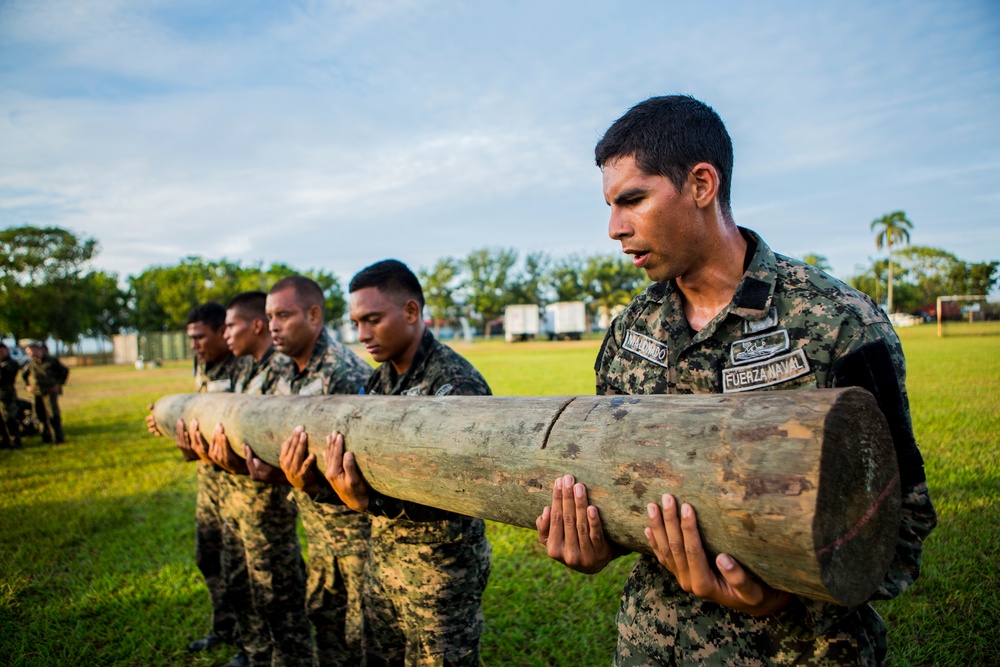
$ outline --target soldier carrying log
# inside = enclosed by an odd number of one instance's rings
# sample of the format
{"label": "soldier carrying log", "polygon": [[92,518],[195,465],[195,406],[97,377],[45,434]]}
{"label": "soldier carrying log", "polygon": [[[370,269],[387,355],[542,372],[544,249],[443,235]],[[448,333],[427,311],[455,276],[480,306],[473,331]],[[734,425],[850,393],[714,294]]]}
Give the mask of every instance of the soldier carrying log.
{"label": "soldier carrying log", "polygon": [[[755,232],[735,226],[730,205],[733,145],[721,119],[709,106],[684,95],[642,101],[614,123],[595,147],[596,162],[603,172],[604,197],[611,209],[608,233],[654,282],[610,326],[595,365],[598,394],[717,393],[854,386],[871,390],[889,423],[899,467],[903,510],[894,559],[872,599],[894,598],[918,577],[922,543],[936,522],[910,420],[901,345],[886,317],[869,298],[810,266],[774,253]],[[617,621],[619,633],[614,662],[616,666],[720,664],[881,664],[887,651],[885,624],[868,603],[852,608],[802,598],[773,588],[752,576],[731,556],[722,552],[710,563],[702,546],[695,510],[682,500],[664,493],[661,506],[649,503],[646,537],[656,556],[641,555],[627,583]],[[589,504],[585,485],[566,475],[554,481],[551,503],[536,520],[538,535],[551,557],[580,572],[596,573],[625,551],[606,538],[597,508]]]}

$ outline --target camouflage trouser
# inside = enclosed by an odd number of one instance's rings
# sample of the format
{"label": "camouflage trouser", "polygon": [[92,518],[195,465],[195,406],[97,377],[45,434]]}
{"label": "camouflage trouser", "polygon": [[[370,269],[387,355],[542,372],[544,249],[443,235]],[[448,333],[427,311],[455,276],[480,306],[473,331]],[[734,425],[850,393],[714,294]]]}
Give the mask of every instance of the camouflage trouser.
{"label": "camouflage trouser", "polygon": [[365,587],[365,643],[368,667],[388,665],[431,667],[455,666],[479,667],[480,640],[484,627],[481,599],[490,574],[491,547],[485,535],[483,520],[467,518],[428,522],[415,522],[377,517],[373,519],[371,550]]}
{"label": "camouflage trouser", "polygon": [[363,641],[362,590],[370,529],[369,517],[348,510],[342,506],[318,504],[297,490],[294,494],[307,536],[308,548],[306,610],[314,628],[319,667],[356,667],[364,663]]}
{"label": "camouflage trouser", "polygon": [[223,554],[224,544],[223,532],[224,528],[221,513],[221,502],[225,472],[198,462],[198,487],[196,501],[196,525],[195,558],[197,566],[204,576],[213,607],[212,631],[218,639],[234,646],[238,646],[234,605],[228,593],[225,579]]}
{"label": "camouflage trouser", "polygon": [[242,646],[252,667],[308,667],[314,663],[314,645],[305,605],[305,570],[296,528],[296,507],[288,498],[289,488],[256,482],[245,476],[226,475],[221,511],[224,522],[224,570],[229,599],[234,603]]}
{"label": "camouflage trouser", "polygon": [[35,415],[40,425],[42,441],[60,443],[64,441],[64,436],[61,418],[61,413],[58,403],[58,395],[50,393],[43,395],[34,395],[34,402]]}
{"label": "camouflage trouser", "polygon": [[808,665],[813,666],[880,665],[886,653],[885,628],[876,612],[866,604],[849,613],[829,631],[817,637],[806,625],[804,609],[798,601],[776,614],[764,617],[754,617],[693,597],[682,590],[672,575],[651,556],[641,556],[627,582],[617,620],[619,634],[614,663],[615,667],[641,667],[667,665],[716,665],[720,666],[769,665]]}

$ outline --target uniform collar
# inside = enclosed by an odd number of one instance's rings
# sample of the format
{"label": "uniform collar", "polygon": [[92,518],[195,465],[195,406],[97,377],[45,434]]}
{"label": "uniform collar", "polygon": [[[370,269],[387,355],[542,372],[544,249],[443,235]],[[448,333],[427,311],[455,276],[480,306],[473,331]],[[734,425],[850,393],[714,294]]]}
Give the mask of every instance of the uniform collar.
{"label": "uniform collar", "polygon": [[731,305],[730,312],[746,320],[754,322],[765,319],[771,312],[773,298],[777,277],[777,260],[775,255],[759,235],[749,229],[739,228],[748,240],[756,243],[756,251],[736,290]]}
{"label": "uniform collar", "polygon": [[296,368],[296,375],[311,373],[315,373],[319,371],[327,351],[331,344],[331,342],[324,327],[315,343],[308,363],[301,373],[298,373]]}
{"label": "uniform collar", "polygon": [[393,392],[398,387],[402,387],[420,372],[433,351],[436,341],[429,328],[425,328],[420,344],[414,356],[408,369],[402,376],[398,375],[394,367],[390,361],[384,363],[389,385],[393,388]]}

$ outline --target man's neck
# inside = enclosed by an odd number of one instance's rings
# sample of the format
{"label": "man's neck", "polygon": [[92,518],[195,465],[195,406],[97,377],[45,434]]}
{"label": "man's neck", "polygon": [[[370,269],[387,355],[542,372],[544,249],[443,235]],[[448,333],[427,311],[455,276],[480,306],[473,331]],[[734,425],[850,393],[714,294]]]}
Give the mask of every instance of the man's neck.
{"label": "man's neck", "polygon": [[305,352],[298,356],[293,357],[293,360],[296,364],[298,372],[302,372],[308,364],[314,353],[317,344],[322,334],[323,329],[319,329],[315,334],[311,343],[305,348]]}
{"label": "man's neck", "polygon": [[398,375],[402,375],[406,373],[412,364],[416,354],[419,349],[423,339],[425,326],[421,320],[413,338],[403,354],[389,361]]}
{"label": "man's neck", "polygon": [[272,344],[270,337],[269,337],[258,342],[254,348],[250,353],[254,357],[255,362],[259,362],[270,348]]}
{"label": "man's neck", "polygon": [[718,229],[718,233],[713,235],[711,246],[705,250],[706,260],[697,266],[695,270],[677,278],[676,283],[683,297],[684,313],[692,329],[699,331],[720,313],[731,301],[744,273],[743,265],[747,247],[747,242],[734,224],[721,224]]}

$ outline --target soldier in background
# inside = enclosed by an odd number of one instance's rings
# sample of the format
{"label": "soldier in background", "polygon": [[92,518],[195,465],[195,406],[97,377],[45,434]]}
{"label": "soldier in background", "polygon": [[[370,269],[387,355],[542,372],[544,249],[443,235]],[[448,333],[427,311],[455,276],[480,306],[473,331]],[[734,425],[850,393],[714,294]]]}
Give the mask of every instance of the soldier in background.
{"label": "soldier in background", "polygon": [[25,340],[20,342],[30,357],[22,372],[27,392],[33,395],[35,415],[41,427],[42,442],[60,444],[64,442],[64,435],[58,398],[69,375],[69,370],[55,357],[49,354],[47,346],[44,342],[33,340]]}
{"label": "soldier in background", "polygon": [[[491,552],[483,520],[381,495],[369,487],[357,469],[353,454],[344,452],[344,439],[338,432],[328,438],[325,476],[346,505],[372,514],[372,540],[365,589],[365,641],[368,667],[397,666],[453,666],[476,667],[480,664],[480,640],[485,624],[480,602],[491,570]],[[363,269],[350,282],[350,317],[358,327],[359,339],[377,361],[382,362],[366,385],[366,394],[416,396],[491,395],[487,382],[468,361],[436,340],[424,324],[422,314],[425,300],[416,276],[403,263],[388,259]],[[306,442],[301,433],[293,445],[304,449]]]}
{"label": "soldier in background", "polygon": [[0,418],[2,422],[0,426],[0,448],[21,448],[21,436],[18,418],[18,408],[15,384],[20,367],[10,356],[9,348],[2,342],[0,342]]}
{"label": "soldier in background", "polygon": [[[246,459],[252,478],[273,483],[290,483],[296,487],[294,497],[299,508],[309,547],[307,586],[307,611],[315,630],[319,667],[355,667],[363,663],[361,594],[370,530],[370,518],[342,506],[317,503],[313,498],[320,490],[321,475],[317,474],[311,460],[307,463],[287,457],[289,448],[283,448],[280,468],[272,467],[255,456],[249,447],[245,447]],[[330,339],[325,330],[323,292],[317,283],[303,276],[292,276],[275,283],[267,297],[266,308],[274,344],[285,357],[280,377],[274,387],[273,394],[309,396],[335,394],[359,394],[371,373],[371,367],[344,346]]]}
{"label": "soldier in background", "polygon": [[[305,607],[305,569],[296,528],[297,509],[289,497],[290,485],[273,485],[251,479],[245,461],[233,452],[222,425],[217,424],[208,451],[211,460],[232,474],[224,476],[221,513],[225,524],[224,570],[231,599],[235,602],[242,646],[251,667],[308,667],[314,663],[314,643]],[[265,309],[266,293],[246,292],[232,298],[226,306],[225,339],[233,354],[247,359],[236,381],[235,392],[253,395],[270,394],[277,380],[281,357],[272,344]],[[203,449],[206,445],[193,422],[190,435],[199,440]]]}

